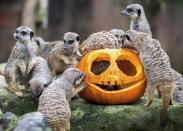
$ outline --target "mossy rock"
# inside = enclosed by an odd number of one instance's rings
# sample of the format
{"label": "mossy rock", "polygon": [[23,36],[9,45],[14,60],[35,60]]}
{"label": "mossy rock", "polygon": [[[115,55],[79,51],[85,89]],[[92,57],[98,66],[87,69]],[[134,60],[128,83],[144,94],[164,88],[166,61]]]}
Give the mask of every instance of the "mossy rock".
{"label": "mossy rock", "polygon": [[70,106],[71,106],[72,113],[71,124],[71,130],[76,131],[94,131],[92,130],[101,131],[99,130],[106,131],[147,131],[151,130],[162,131],[175,131],[183,130],[183,105],[178,105],[170,106],[168,112],[167,123],[165,127],[161,127],[160,124],[161,101],[162,100],[155,98],[152,104],[148,107],[144,107],[142,106],[145,102],[145,98],[142,97],[140,100],[133,104],[129,105],[99,105],[88,103],[81,99],[77,99],[77,100],[71,102]]}
{"label": "mossy rock", "polygon": [[11,112],[16,114],[17,115],[22,115],[28,112],[32,112],[36,110],[37,108],[37,101],[36,103],[33,97],[30,93],[24,93],[24,97],[21,98],[9,92],[5,89],[4,88],[0,88],[0,107],[3,113],[7,112]]}

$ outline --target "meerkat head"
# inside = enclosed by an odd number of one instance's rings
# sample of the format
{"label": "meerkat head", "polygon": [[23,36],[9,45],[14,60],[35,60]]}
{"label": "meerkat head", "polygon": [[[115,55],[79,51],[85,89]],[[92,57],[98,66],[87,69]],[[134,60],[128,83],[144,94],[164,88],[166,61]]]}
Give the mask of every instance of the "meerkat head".
{"label": "meerkat head", "polygon": [[83,79],[85,78],[85,74],[78,69],[76,68],[69,68],[65,70],[62,75],[63,76],[74,85],[76,85],[80,84]]}
{"label": "meerkat head", "polygon": [[121,15],[122,14],[126,16],[129,16],[133,19],[137,19],[141,17],[142,15],[143,13],[144,15],[144,10],[142,6],[139,4],[131,4],[127,6],[125,10],[121,11]]}
{"label": "meerkat head", "polygon": [[151,37],[150,35],[146,33],[140,32],[133,30],[129,30],[125,33],[124,38],[124,45],[132,45],[132,47],[134,47],[137,51],[140,50],[144,50],[147,48],[146,44],[147,46],[149,41],[147,40],[152,38]]}
{"label": "meerkat head", "polygon": [[39,48],[42,48],[42,45],[46,43],[43,39],[42,37],[38,36],[37,35],[34,39],[34,40]]}
{"label": "meerkat head", "polygon": [[26,26],[21,26],[17,28],[15,34],[14,32],[14,37],[17,41],[24,42],[30,40],[32,40],[33,36],[34,38],[34,33],[32,29]]}
{"label": "meerkat head", "polygon": [[39,79],[33,79],[28,83],[30,84],[30,88],[32,93],[35,97],[36,98],[38,98],[46,87],[50,84],[47,83],[43,81],[45,80]]}
{"label": "meerkat head", "polygon": [[122,43],[123,37],[125,34],[125,32],[123,30],[119,29],[111,29],[113,30],[108,31],[115,36],[117,38],[118,42],[122,44],[123,42]]}
{"label": "meerkat head", "polygon": [[64,34],[63,39],[63,41],[62,39],[63,43],[64,53],[69,54],[67,55],[72,54],[77,51],[78,47],[79,47],[80,37],[77,33],[72,32],[68,32]]}

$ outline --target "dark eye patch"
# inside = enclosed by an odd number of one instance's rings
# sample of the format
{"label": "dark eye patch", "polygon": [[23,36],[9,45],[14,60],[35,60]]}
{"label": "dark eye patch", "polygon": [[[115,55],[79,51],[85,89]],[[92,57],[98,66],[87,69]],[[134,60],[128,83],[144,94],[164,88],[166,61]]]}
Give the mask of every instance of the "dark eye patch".
{"label": "dark eye patch", "polygon": [[63,40],[65,44],[66,42],[65,38],[64,40]]}
{"label": "dark eye patch", "polygon": [[118,38],[118,35],[116,35],[114,36]]}
{"label": "dark eye patch", "polygon": [[129,13],[133,11],[131,8],[126,9],[127,12]]}
{"label": "dark eye patch", "polygon": [[16,30],[16,33],[18,33],[18,30]]}
{"label": "dark eye patch", "polygon": [[70,45],[74,43],[74,40],[70,40],[69,39],[68,44],[70,44]]}
{"label": "dark eye patch", "polygon": [[27,35],[27,32],[23,31],[20,33],[20,34],[24,36]]}

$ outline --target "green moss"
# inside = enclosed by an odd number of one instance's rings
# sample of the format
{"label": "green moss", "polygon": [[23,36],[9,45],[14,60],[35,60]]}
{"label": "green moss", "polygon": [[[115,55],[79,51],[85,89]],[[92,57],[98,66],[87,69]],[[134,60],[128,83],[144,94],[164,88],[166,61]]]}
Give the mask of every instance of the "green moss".
{"label": "green moss", "polygon": [[7,129],[4,131],[11,131],[16,125],[18,121],[18,118],[17,117],[13,117],[10,122]]}
{"label": "green moss", "polygon": [[[5,93],[3,94],[5,95],[0,95],[0,107],[2,110],[2,112],[11,112],[16,114],[17,115],[22,115],[28,112],[31,112],[36,110],[37,108],[37,104],[34,100],[34,99],[30,93],[25,93],[24,97],[21,98],[15,95],[8,92],[4,89],[3,89]],[[1,91],[2,93],[2,88]]]}

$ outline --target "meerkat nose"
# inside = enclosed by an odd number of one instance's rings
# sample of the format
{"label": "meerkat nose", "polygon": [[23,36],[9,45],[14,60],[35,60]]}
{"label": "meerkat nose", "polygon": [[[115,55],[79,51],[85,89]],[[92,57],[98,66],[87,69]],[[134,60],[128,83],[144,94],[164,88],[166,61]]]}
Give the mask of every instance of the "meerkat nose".
{"label": "meerkat nose", "polygon": [[129,16],[129,14],[125,11],[127,10],[123,10],[122,12],[121,10],[121,14],[126,15],[124,16]]}

